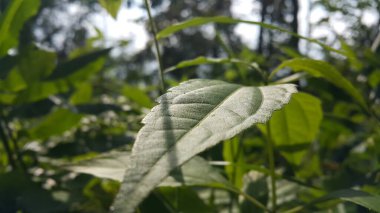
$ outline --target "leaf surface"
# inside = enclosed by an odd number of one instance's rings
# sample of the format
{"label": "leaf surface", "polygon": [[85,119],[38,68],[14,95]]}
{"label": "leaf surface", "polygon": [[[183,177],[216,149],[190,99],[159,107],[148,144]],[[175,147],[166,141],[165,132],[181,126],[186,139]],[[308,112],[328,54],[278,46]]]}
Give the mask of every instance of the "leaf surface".
{"label": "leaf surface", "polygon": [[122,0],[99,0],[99,2],[104,9],[106,9],[109,14],[115,19],[116,19],[117,15],[118,12],[122,3]]}
{"label": "leaf surface", "polygon": [[367,105],[363,97],[357,89],[333,66],[323,61],[310,59],[300,58],[288,60],[281,64],[271,73],[270,78],[274,76],[277,72],[285,67],[291,68],[294,72],[298,72],[302,71],[306,72],[315,77],[320,77],[324,78],[331,83],[338,87],[342,89],[354,98],[360,105],[366,109],[368,109]]}
{"label": "leaf surface", "polygon": [[254,63],[247,62],[234,58],[213,58],[200,56],[196,58],[179,62],[179,63],[165,70],[165,72],[171,72],[175,70],[192,66],[194,66],[206,64],[224,64],[228,63],[241,64],[248,66],[255,66]]}
{"label": "leaf surface", "polygon": [[74,113],[66,109],[59,109],[46,116],[43,121],[36,126],[29,130],[29,133],[32,138],[37,139],[46,139],[51,136],[61,134],[70,129],[77,126],[79,122],[82,117],[82,115]]}
{"label": "leaf surface", "polygon": [[153,106],[153,103],[148,95],[141,89],[137,87],[125,84],[123,87],[122,92],[123,95],[132,101],[143,107],[150,108]]}
{"label": "leaf surface", "polygon": [[113,209],[116,212],[133,212],[140,202],[175,168],[183,164],[194,156],[224,140],[228,139],[257,123],[265,123],[270,117],[272,112],[279,109],[284,105],[288,103],[292,94],[297,92],[295,85],[289,84],[261,87],[247,87],[215,80],[191,80],[171,89],[158,99],[159,105],[154,107],[150,113],[143,120],[144,126],[139,132],[132,151],[131,161],[128,165],[120,191],[116,198]]}
{"label": "leaf surface", "polygon": [[304,93],[298,93],[293,96],[291,101],[283,109],[273,113],[270,124],[272,134],[272,138],[277,145],[301,144],[309,141],[313,140],[318,132],[320,123],[322,119],[323,115],[321,104],[319,99],[311,95]]}
{"label": "leaf surface", "polygon": [[0,16],[0,57],[4,56],[10,48],[17,46],[20,31],[25,22],[32,16],[37,13],[38,9],[40,5],[40,0],[12,0],[9,5],[6,9],[5,13]]}
{"label": "leaf surface", "polygon": [[[188,185],[186,186],[195,185],[206,185],[216,183],[221,183],[228,184],[227,180],[203,158],[196,156],[184,164],[179,168],[172,171],[168,177],[160,183],[160,186],[175,186]],[[66,169],[76,172],[88,174],[101,178],[105,178],[115,180],[121,182],[125,171],[130,160],[130,152],[117,152],[115,153],[110,153],[106,155],[88,160],[82,161],[76,164],[67,166]]]}
{"label": "leaf surface", "polygon": [[65,78],[83,70],[84,69],[89,65],[102,58],[108,55],[112,48],[105,48],[107,49],[102,49],[98,50],[82,55],[79,56],[65,62],[57,65],[53,72],[47,79],[48,80],[55,80]]}
{"label": "leaf surface", "polygon": [[211,23],[226,24],[236,24],[240,23],[257,25],[265,28],[282,32],[286,33],[298,38],[303,39],[310,42],[315,43],[328,50],[334,52],[345,55],[345,52],[333,48],[317,40],[302,36],[298,34],[283,28],[273,25],[261,22],[252,21],[237,19],[232,18],[224,16],[216,16],[214,17],[196,17],[192,19],[172,25],[164,29],[157,34],[157,38],[160,39],[165,38],[177,32],[187,28],[199,26]]}
{"label": "leaf surface", "polygon": [[380,196],[367,193],[363,191],[354,190],[350,189],[345,189],[343,190],[335,191],[328,194],[312,202],[312,204],[314,204],[334,199],[339,199],[345,201],[351,202],[377,212],[380,212]]}
{"label": "leaf surface", "polygon": [[[273,115],[270,121],[271,137],[277,146],[291,147],[299,145],[310,144],[317,134],[319,130],[319,128],[323,115],[321,104],[319,99],[306,93],[297,93],[292,98],[289,104],[284,107],[283,109],[273,113]],[[302,155],[297,155],[297,153],[293,153],[281,152],[287,159],[289,161],[295,164],[299,164],[302,159]]]}

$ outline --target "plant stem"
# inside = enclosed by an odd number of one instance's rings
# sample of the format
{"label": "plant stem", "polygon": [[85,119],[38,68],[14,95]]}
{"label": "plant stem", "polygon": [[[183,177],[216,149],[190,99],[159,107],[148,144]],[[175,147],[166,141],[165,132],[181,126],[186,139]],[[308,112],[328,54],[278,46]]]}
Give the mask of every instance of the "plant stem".
{"label": "plant stem", "polygon": [[266,212],[270,212],[265,206],[265,205],[260,202],[253,197],[248,194],[237,189],[232,188],[228,188],[228,187],[224,189],[229,190],[236,193],[241,195],[246,199],[252,203],[254,205],[262,209]]}
{"label": "plant stem", "polygon": [[[229,141],[230,145],[230,150],[232,157],[232,167],[231,182],[236,186],[237,186],[236,182],[237,174],[237,162],[238,164],[240,154],[243,148],[243,141],[244,133],[242,133],[242,134],[236,141],[233,139]],[[232,212],[234,202],[237,202],[237,197],[232,193],[230,193],[230,201],[229,212]],[[235,150],[235,143],[239,143],[238,144],[237,150]]]}
{"label": "plant stem", "polygon": [[271,178],[271,187],[272,201],[272,208],[273,212],[276,212],[277,204],[276,184],[276,182],[275,165],[274,152],[274,145],[271,138],[271,134],[269,120],[267,123],[267,148],[269,164],[269,170]]}
{"label": "plant stem", "polygon": [[151,14],[151,9],[150,5],[149,0],[144,0],[146,8],[148,15],[152,33],[153,34],[155,50],[156,50],[156,56],[159,66],[159,77],[160,83],[161,93],[164,93],[165,91],[164,74],[164,70],[163,63],[161,57],[158,41],[156,36],[157,34],[157,32],[155,24],[153,18]]}
{"label": "plant stem", "polygon": [[8,161],[13,170],[17,168],[17,166],[15,160],[13,158],[13,154],[9,144],[9,141],[6,135],[3,127],[0,122],[0,136],[1,140],[3,143],[4,148],[7,154]]}
{"label": "plant stem", "polygon": [[8,141],[11,141],[13,145],[15,153],[16,153],[17,160],[19,164],[25,173],[27,173],[27,168],[25,163],[23,160],[22,154],[18,145],[17,141],[13,136],[12,131],[8,125],[8,120],[4,114],[0,114],[0,118],[2,123],[2,128],[4,132],[4,133],[8,139]]}

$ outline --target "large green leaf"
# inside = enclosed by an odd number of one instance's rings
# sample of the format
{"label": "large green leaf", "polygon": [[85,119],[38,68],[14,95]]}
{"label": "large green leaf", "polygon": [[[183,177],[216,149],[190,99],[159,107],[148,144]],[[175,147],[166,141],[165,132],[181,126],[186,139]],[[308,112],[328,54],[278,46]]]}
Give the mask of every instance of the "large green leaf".
{"label": "large green leaf", "polygon": [[47,116],[40,124],[29,130],[29,133],[32,138],[37,139],[45,139],[51,136],[61,134],[66,131],[76,126],[79,122],[83,115],[77,114],[65,109],[58,109],[52,113]]}
{"label": "large green leaf", "polygon": [[[319,130],[319,128],[323,115],[320,100],[314,96],[304,93],[298,93],[293,96],[289,104],[284,107],[283,109],[273,113],[270,123],[271,137],[277,146],[294,146],[312,142],[315,138]],[[291,163],[299,164],[302,158],[303,157],[294,153],[290,154],[283,152],[283,154]]]}
{"label": "large green leaf", "polygon": [[33,102],[41,100],[46,98],[52,95],[59,93],[67,92],[69,88],[69,86],[66,82],[60,81],[62,82],[39,82],[31,85],[18,93],[16,98],[13,102],[13,103],[20,104]]}
{"label": "large green leaf", "polygon": [[79,84],[76,89],[76,90],[70,98],[70,104],[76,105],[80,104],[84,104],[89,103],[92,97],[93,89],[92,90],[92,86],[90,83],[84,82],[86,83]]}
{"label": "large green leaf", "polygon": [[87,54],[73,59],[67,62],[58,65],[53,72],[53,74],[49,77],[55,79],[50,81],[40,81],[36,83],[31,85],[27,88],[19,93],[15,100],[12,102],[19,103],[27,103],[41,100],[58,93],[65,93],[74,85],[84,81],[97,72],[101,70],[105,62],[104,54],[108,53],[109,49],[106,49]]}
{"label": "large green leaf", "polygon": [[30,45],[23,48],[21,52],[20,57],[18,64],[18,68],[25,82],[29,85],[35,84],[37,82],[50,75],[56,65],[56,59],[57,57],[55,53],[47,51],[40,49],[34,45]]}
{"label": "large green leaf", "polygon": [[117,212],[133,212],[139,203],[175,168],[181,165],[199,153],[215,145],[221,141],[228,139],[257,123],[265,123],[270,117],[272,112],[279,109],[289,101],[292,94],[297,92],[295,85],[289,84],[261,87],[247,87],[215,80],[190,80],[170,89],[168,93],[160,97],[158,106],[154,107],[150,113],[143,120],[144,126],[139,132],[132,151],[131,162],[127,167],[126,173],[119,193],[116,198],[113,209]]}
{"label": "large green leaf", "polygon": [[377,212],[380,212],[380,196],[376,196],[365,193],[360,191],[350,190],[347,190],[343,191],[337,192],[332,195],[330,195],[331,197],[335,196],[335,197],[345,201],[351,202]]}
{"label": "large green leaf", "polygon": [[37,13],[40,4],[40,0],[12,0],[7,8],[5,12],[0,18],[0,57],[4,56],[10,48],[17,46],[18,42],[19,34],[20,31],[25,22],[32,16]]}
{"label": "large green leaf", "polygon": [[357,89],[341,74],[336,69],[336,68],[326,62],[318,60],[309,59],[301,58],[294,59],[288,60],[281,64],[271,73],[270,78],[274,76],[277,72],[285,67],[289,67],[295,72],[304,71],[315,77],[320,77],[324,78],[336,86],[342,89],[353,97],[360,105],[366,109],[368,109],[367,105],[363,97]]}
{"label": "large green leaf", "polygon": [[273,25],[261,22],[250,21],[246,20],[235,19],[230,17],[220,16],[214,17],[198,17],[182,22],[172,25],[164,29],[157,34],[157,38],[160,39],[165,38],[179,31],[187,28],[194,27],[202,25],[211,23],[226,24],[236,24],[241,23],[257,25],[268,29],[280,31],[310,42],[315,43],[330,51],[345,55],[344,52],[333,48],[317,40],[302,36],[298,34],[283,28]]}
{"label": "large green leaf", "polygon": [[123,0],[99,0],[99,2],[104,9],[106,9],[109,14],[115,19],[116,19],[118,11],[119,11],[122,1]]}
{"label": "large green leaf", "polygon": [[[190,160],[178,169],[171,172],[170,176],[160,183],[160,186],[164,186],[199,185],[206,185],[216,183],[222,183],[227,184],[228,182],[224,177],[205,160],[203,158],[196,156]],[[80,173],[90,174],[100,178],[106,178],[118,181],[122,181],[127,166],[130,162],[130,152],[116,152],[103,155],[103,156],[80,162],[76,164],[65,167],[66,169]]]}
{"label": "large green leaf", "polygon": [[129,85],[124,85],[122,91],[125,97],[129,98],[132,101],[143,107],[150,108],[153,106],[153,103],[148,95],[141,89],[140,88]]}
{"label": "large green leaf", "polygon": [[308,205],[315,204],[327,201],[334,199],[339,199],[345,201],[351,202],[377,212],[380,212],[380,196],[376,195],[373,195],[366,192],[355,190],[349,189],[345,189],[343,190],[335,191],[328,194],[322,197],[317,199]]}
{"label": "large green leaf", "polygon": [[108,55],[112,48],[108,48],[104,49],[98,50],[85,54],[81,55],[72,59],[57,65],[52,74],[52,75],[49,76],[48,80],[52,80],[61,79],[69,76],[81,71],[87,67],[88,66]]}

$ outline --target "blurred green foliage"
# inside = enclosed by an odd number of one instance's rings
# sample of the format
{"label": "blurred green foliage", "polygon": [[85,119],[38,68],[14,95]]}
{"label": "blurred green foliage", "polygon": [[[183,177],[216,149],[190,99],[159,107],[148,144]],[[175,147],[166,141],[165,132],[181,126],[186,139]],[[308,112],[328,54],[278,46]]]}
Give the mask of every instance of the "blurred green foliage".
{"label": "blurred green foliage", "polygon": [[[343,35],[332,31],[332,41],[329,36],[314,38],[294,36],[300,28],[296,17],[299,12],[298,1],[253,1],[261,7],[251,14],[259,14],[259,35],[255,47],[243,42],[233,31],[240,20],[230,18],[232,1],[185,1],[161,0],[152,2],[157,29],[162,30],[160,42],[164,67],[169,71],[164,75],[167,85],[174,86],[190,78],[206,78],[253,86],[264,86],[266,76],[271,76],[271,84],[291,82],[297,84],[300,91],[284,109],[275,113],[269,123],[271,138],[275,144],[277,212],[368,212],[372,209],[379,211],[380,181],[379,175],[380,161],[380,51],[375,41],[379,34],[378,25],[369,26],[362,22],[364,11],[374,11],[379,17],[380,3],[374,0],[313,1],[309,8],[323,8],[327,16],[307,25],[313,30],[331,25],[333,17],[340,16],[348,27]],[[123,40],[107,43],[107,37],[97,28],[91,34],[88,26],[92,15],[105,9],[115,20],[120,9],[133,6],[144,7],[141,2],[132,0],[0,0],[0,212],[108,212],[120,186],[119,180],[137,133],[142,126],[141,121],[159,95],[157,70],[151,41],[143,49],[133,53],[125,52],[131,43]],[[268,130],[266,124],[250,128],[229,140],[203,153],[175,171],[140,204],[138,212],[262,212],[249,198],[254,198],[268,208],[272,208],[267,142]],[[78,15],[69,17],[68,8],[73,5],[81,7]],[[171,28],[172,24],[187,20],[178,28]],[[146,24],[144,16],[136,23]],[[313,43],[322,44],[322,48],[316,47]],[[211,17],[202,20],[194,17]],[[64,17],[57,15],[60,10]]]}

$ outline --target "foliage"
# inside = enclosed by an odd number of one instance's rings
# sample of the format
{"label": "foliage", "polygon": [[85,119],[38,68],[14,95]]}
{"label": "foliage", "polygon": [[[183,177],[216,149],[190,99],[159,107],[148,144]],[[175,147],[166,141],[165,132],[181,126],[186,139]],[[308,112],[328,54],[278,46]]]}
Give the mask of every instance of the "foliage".
{"label": "foliage", "polygon": [[[72,34],[63,35],[66,43],[61,47],[53,42],[58,34],[57,25],[49,23],[49,11],[79,3],[71,0],[62,1],[14,0],[0,3],[0,212],[163,212],[356,212],[379,211],[380,126],[380,69],[378,44],[370,44],[360,36],[353,33],[354,42],[344,36],[337,36],[338,46],[323,40],[297,34],[298,1],[287,0],[278,7],[271,1],[261,1],[261,22],[231,17],[230,11],[231,1],[210,1],[207,7],[191,1],[167,1],[167,10],[163,10],[165,0],[152,2],[154,18],[149,23],[153,28],[152,40],[156,39],[161,47],[151,48],[156,42],[149,42],[145,50],[137,53],[124,55],[120,52],[130,43],[119,40],[110,47],[99,29],[91,37],[82,25],[90,15],[103,8],[114,20],[126,1],[116,0],[82,1],[81,8],[88,8],[74,25]],[[260,28],[259,43],[256,49],[249,49],[234,34],[232,29],[239,24],[249,24]],[[346,16],[354,8],[349,1],[341,0],[342,9],[328,1],[318,1],[315,6],[322,5],[331,14],[341,11]],[[313,48],[319,47],[319,60],[300,50],[298,40],[302,40]],[[371,7],[380,7],[376,2],[361,0],[356,6],[363,11]],[[352,27],[352,32],[373,31],[355,22]],[[160,92],[158,73],[164,76],[162,84],[171,88]],[[214,29],[212,34],[204,33],[208,26]],[[152,64],[155,53],[160,65]],[[154,20],[161,31],[155,34]],[[268,18],[269,8],[273,8],[273,16]],[[287,16],[293,16],[293,20],[288,22]],[[274,33],[283,39],[274,39]],[[162,50],[159,55],[152,50]],[[128,1],[129,6],[138,2]]]}

